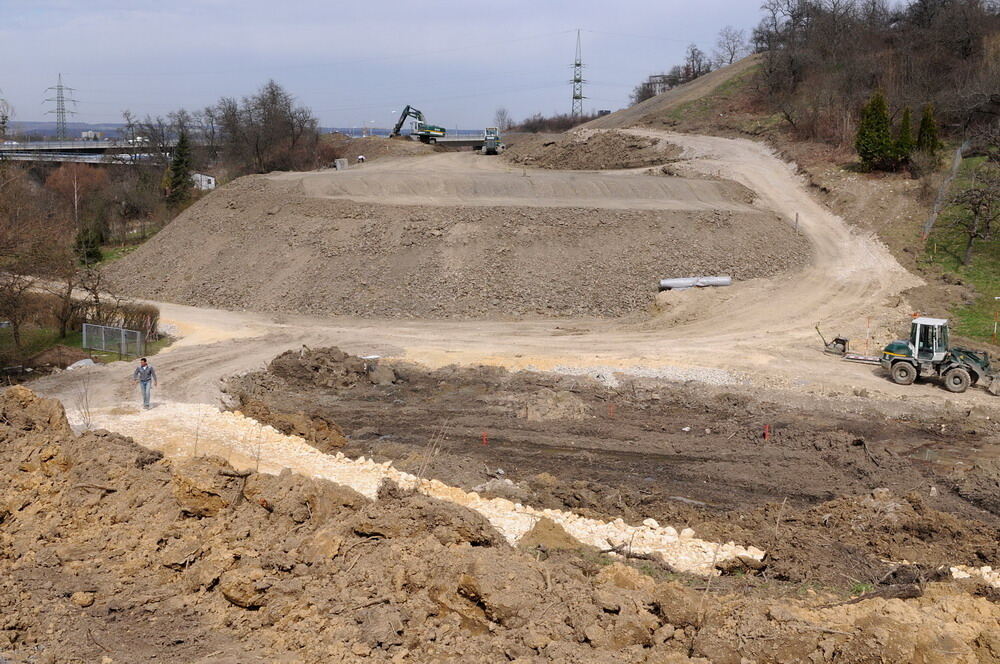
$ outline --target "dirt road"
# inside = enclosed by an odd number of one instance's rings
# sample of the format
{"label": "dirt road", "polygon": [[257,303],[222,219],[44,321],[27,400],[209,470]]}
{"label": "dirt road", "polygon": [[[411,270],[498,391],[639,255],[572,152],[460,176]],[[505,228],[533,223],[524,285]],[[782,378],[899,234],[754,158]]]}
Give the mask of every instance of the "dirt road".
{"label": "dirt road", "polygon": [[[232,372],[257,368],[282,350],[303,345],[337,345],[351,352],[402,358],[430,366],[485,363],[513,368],[557,369],[606,375],[622,369],[670,379],[780,387],[815,393],[867,391],[874,396],[899,397],[939,404],[946,395],[936,384],[896,387],[871,367],[842,363],[820,352],[814,325],[863,341],[870,334],[872,351],[900,333],[912,309],[898,295],[920,281],[906,272],[874,238],[860,236],[811,196],[792,166],[780,160],[764,146],[750,141],[636,130],[640,135],[662,138],[685,148],[687,170],[732,178],[758,195],[754,205],[781,214],[792,232],[796,223],[812,246],[816,259],[806,268],[771,279],[754,280],[725,289],[681,292],[664,297],[665,312],[654,318],[617,320],[451,321],[386,321],[227,312],[160,303],[164,322],[175,325],[184,339],[157,360],[164,378],[164,398],[213,402],[218,396],[216,381]],[[503,162],[460,153],[382,162],[358,172],[374,177],[384,171],[412,170],[416,177],[446,181],[464,166],[485,177],[506,177]],[[565,178],[654,181],[641,170],[608,174],[570,173]],[[69,375],[43,382],[47,392],[64,397],[73,382]],[[995,407],[986,394],[968,393],[956,405],[980,403]],[[443,185],[432,201],[438,205],[459,195]],[[352,175],[341,190],[350,192],[360,176]],[[319,187],[308,175],[299,176],[307,187]],[[98,400],[121,398],[121,389]],[[124,372],[113,365],[97,372]]]}

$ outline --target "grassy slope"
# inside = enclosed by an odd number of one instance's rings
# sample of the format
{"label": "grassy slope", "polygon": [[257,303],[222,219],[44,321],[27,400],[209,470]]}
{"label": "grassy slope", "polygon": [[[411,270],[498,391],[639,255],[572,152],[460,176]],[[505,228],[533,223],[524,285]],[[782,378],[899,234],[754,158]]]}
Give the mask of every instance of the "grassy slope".
{"label": "grassy slope", "polygon": [[[969,266],[962,266],[961,259],[965,245],[965,239],[953,224],[965,214],[959,209],[953,207],[943,210],[927,242],[925,255],[927,260],[937,265],[946,272],[954,274],[973,285],[978,293],[975,301],[970,304],[957,307],[953,312],[956,331],[965,336],[978,339],[988,339],[992,337],[995,312],[1000,302],[993,298],[1000,295],[1000,242],[995,241],[987,243],[977,242],[974,246],[973,258]],[[968,186],[971,171],[983,161],[982,157],[965,159],[952,186],[954,192]]]}

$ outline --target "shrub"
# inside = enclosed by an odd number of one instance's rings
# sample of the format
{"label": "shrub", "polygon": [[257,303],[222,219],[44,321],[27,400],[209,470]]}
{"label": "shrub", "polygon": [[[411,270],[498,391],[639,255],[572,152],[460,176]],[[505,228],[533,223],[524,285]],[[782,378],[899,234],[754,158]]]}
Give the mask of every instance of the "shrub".
{"label": "shrub", "polygon": [[921,152],[929,154],[935,153],[940,147],[940,142],[938,136],[938,132],[937,123],[934,117],[934,112],[932,104],[927,104],[923,110],[916,143],[916,148]]}
{"label": "shrub", "polygon": [[884,94],[878,89],[872,96],[862,112],[855,143],[855,147],[864,167],[870,170],[890,170],[894,168],[896,161],[896,148],[892,138],[887,104]]}

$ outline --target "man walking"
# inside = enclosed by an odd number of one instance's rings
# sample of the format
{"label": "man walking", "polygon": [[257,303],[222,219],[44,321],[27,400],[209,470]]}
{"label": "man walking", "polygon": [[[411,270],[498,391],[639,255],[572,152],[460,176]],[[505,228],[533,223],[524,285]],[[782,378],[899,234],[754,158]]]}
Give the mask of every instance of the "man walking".
{"label": "man walking", "polygon": [[133,381],[139,383],[140,388],[143,400],[143,406],[146,410],[150,408],[150,401],[151,385],[158,385],[157,377],[154,367],[148,364],[146,358],[140,358],[140,364],[135,370],[133,376]]}

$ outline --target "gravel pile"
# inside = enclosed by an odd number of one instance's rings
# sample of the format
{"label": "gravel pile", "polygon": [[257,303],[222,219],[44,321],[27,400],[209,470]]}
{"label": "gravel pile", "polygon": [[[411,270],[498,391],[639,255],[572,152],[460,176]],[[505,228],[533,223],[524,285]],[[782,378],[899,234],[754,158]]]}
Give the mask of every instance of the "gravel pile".
{"label": "gravel pile", "polygon": [[616,131],[579,130],[555,136],[548,135],[528,138],[519,141],[503,153],[507,160],[517,164],[553,169],[592,170],[635,168],[660,164],[678,156],[682,150],[676,147],[653,139],[635,136]]}

